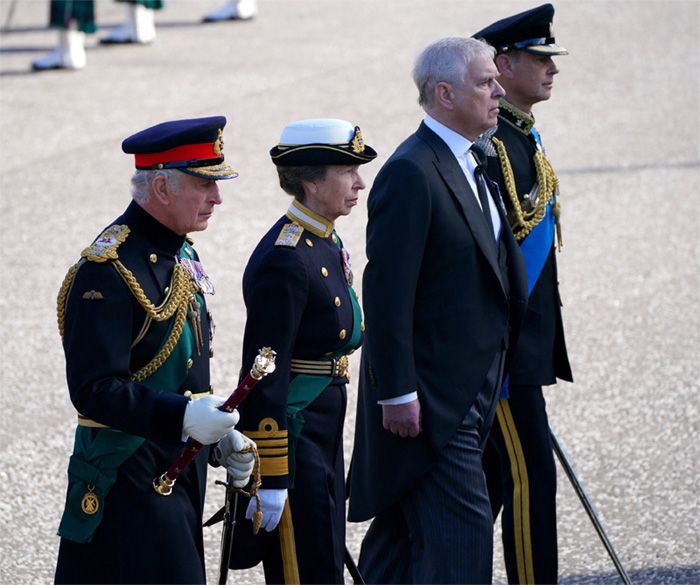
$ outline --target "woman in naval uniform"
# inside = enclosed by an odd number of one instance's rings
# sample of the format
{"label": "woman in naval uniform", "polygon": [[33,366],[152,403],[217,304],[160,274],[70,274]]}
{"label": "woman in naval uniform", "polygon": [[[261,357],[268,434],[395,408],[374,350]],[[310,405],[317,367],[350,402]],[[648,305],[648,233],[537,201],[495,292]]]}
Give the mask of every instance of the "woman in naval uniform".
{"label": "woman in naval uniform", "polygon": [[258,504],[252,499],[234,535],[231,568],[246,568],[263,561],[267,583],[343,583],[343,565],[345,542],[345,496],[342,434],[346,407],[346,384],[348,380],[348,355],[360,346],[363,327],[360,308],[352,284],[349,256],[334,228],[334,221],[352,211],[365,184],[359,174],[359,166],[376,158],[376,152],[364,143],[359,128],[343,120],[319,119],[294,122],[284,127],[279,144],[270,151],[283,190],[294,198],[285,214],[270,229],[253,252],[243,276],[243,294],[248,314],[243,345],[243,363],[248,363],[261,347],[270,346],[277,352],[277,371],[259,384],[240,408],[241,420],[238,428],[257,443],[261,466],[260,508],[263,514],[262,530],[254,536],[251,520]]}

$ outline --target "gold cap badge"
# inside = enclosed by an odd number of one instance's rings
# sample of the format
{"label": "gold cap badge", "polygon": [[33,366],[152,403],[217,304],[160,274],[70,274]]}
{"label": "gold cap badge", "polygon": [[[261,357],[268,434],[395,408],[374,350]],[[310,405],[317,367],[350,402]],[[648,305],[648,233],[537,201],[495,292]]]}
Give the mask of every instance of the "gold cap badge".
{"label": "gold cap badge", "polygon": [[218,155],[222,155],[223,147],[224,145],[222,129],[218,129],[218,134],[215,142],[213,148],[214,152]]}
{"label": "gold cap badge", "polygon": [[355,128],[355,133],[351,143],[351,147],[354,153],[361,153],[365,151],[365,146],[362,134],[360,129],[357,125]]}

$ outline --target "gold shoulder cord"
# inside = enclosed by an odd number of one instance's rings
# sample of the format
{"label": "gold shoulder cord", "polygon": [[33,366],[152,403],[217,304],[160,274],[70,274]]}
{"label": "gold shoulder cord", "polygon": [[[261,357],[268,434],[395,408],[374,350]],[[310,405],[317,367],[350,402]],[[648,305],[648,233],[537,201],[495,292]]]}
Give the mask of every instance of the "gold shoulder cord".
{"label": "gold shoulder cord", "polygon": [[[165,301],[159,306],[155,306],[147,297],[131,271],[126,268],[118,259],[111,263],[125,282],[131,292],[151,319],[157,321],[164,321],[175,315],[175,320],[167,340],[153,359],[131,376],[131,381],[140,382],[153,374],[169,357],[177,343],[182,333],[188,310],[188,304],[197,290],[182,265],[176,263],[173,270],[168,294]],[[59,291],[57,302],[57,312],[59,332],[62,339],[64,335],[65,312],[68,295],[80,262],[70,268]]]}
{"label": "gold shoulder cord", "polygon": [[559,181],[551,165],[539,149],[535,151],[534,160],[540,192],[535,210],[528,212],[523,211],[516,189],[514,174],[503,141],[492,136],[492,141],[497,150],[507,193],[512,204],[515,217],[512,227],[515,238],[520,243],[545,216],[547,203],[549,202],[549,193],[553,198],[553,213],[555,220],[558,247],[560,251],[562,244],[560,220],[559,188]]}
{"label": "gold shoulder cord", "polygon": [[57,299],[57,318],[60,337],[63,339],[65,326],[65,311],[68,294],[72,285],[76,273],[81,263],[80,261],[70,267],[60,287]]}

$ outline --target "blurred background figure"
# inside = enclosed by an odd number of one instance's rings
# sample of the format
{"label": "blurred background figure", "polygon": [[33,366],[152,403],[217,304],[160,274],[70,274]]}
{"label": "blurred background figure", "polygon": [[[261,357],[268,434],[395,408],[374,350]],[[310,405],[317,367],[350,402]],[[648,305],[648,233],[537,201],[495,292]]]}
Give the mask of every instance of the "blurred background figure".
{"label": "blurred background figure", "polygon": [[[96,33],[97,27],[95,21],[94,0],[51,0],[49,26],[59,29],[59,45],[47,54],[33,61],[32,70],[39,71],[58,69],[81,69],[86,65],[85,34]],[[123,44],[132,43],[145,44],[153,42],[156,36],[154,20],[154,11],[163,8],[163,0],[116,0],[125,4],[126,12],[125,21],[99,41],[103,44]]]}
{"label": "blurred background figure", "polygon": [[112,31],[105,37],[99,40],[101,44],[128,44],[132,43],[143,44],[147,44],[153,42],[156,37],[156,33],[154,19],[154,12],[163,8],[163,0],[116,0],[125,4],[126,13],[124,22]]}
{"label": "blurred background figure", "polygon": [[53,0],[50,3],[50,15],[49,22],[50,26],[59,30],[59,45],[47,54],[33,61],[32,68],[37,71],[61,68],[68,69],[82,69],[86,63],[85,44],[85,34],[93,34],[97,29],[95,22],[93,1]]}
{"label": "blurred background figure", "polygon": [[216,22],[228,20],[246,20],[251,19],[257,15],[257,0],[225,0],[224,4],[215,10],[203,17],[202,22]]}

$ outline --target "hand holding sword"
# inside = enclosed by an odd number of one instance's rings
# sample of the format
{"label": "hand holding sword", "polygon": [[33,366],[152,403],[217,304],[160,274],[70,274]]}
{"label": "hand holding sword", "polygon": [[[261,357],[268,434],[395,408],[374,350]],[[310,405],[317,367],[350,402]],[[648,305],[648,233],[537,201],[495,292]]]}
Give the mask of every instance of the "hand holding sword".
{"label": "hand holding sword", "polygon": [[[218,409],[225,412],[232,413],[235,409],[263,377],[275,370],[275,358],[276,354],[269,346],[259,350],[251,370],[229,397]],[[181,473],[203,447],[202,443],[194,439],[190,438],[176,461],[171,465],[167,471],[153,481],[153,487],[158,494],[166,496],[172,494],[172,488]],[[220,436],[215,436],[211,442],[215,442]]]}

